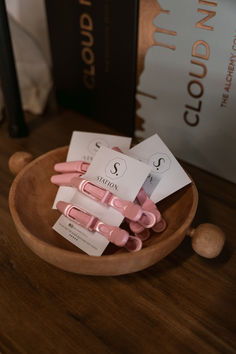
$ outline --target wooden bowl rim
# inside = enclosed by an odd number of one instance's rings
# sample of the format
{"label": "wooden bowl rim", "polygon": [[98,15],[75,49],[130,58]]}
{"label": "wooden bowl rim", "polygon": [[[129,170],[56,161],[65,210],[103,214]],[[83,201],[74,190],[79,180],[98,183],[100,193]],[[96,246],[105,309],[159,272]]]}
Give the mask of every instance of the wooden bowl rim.
{"label": "wooden bowl rim", "polygon": [[[101,257],[95,256],[90,256],[86,254],[76,252],[60,248],[50,244],[40,239],[36,236],[32,234],[28,230],[22,222],[16,208],[14,201],[16,190],[21,179],[24,174],[36,164],[40,163],[41,160],[52,154],[68,149],[68,146],[64,146],[49,151],[43,154],[36,158],[25,166],[17,175],[14,179],[11,186],[9,193],[9,206],[12,217],[18,232],[22,232],[26,238],[34,240],[38,244],[50,250],[57,252],[58,256],[68,256],[78,258],[85,261],[89,260],[94,263],[100,263],[101,259],[106,262],[110,262],[118,257],[124,262],[128,258],[135,256],[135,257],[147,255],[153,251],[160,244],[166,240],[164,239],[158,243],[145,247],[138,252],[132,253],[115,253],[111,255],[102,255]],[[195,215],[198,203],[198,192],[195,184],[192,179],[191,187],[193,195],[193,202],[189,213],[181,227],[174,232],[171,237],[175,238],[176,234],[184,233],[190,225]]]}

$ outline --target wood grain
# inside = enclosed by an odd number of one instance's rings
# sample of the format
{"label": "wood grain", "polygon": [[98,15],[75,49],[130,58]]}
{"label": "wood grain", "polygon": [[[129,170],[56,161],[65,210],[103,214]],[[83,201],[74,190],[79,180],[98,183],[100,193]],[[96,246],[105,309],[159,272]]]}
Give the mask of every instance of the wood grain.
{"label": "wood grain", "polygon": [[115,132],[99,124],[71,112],[62,112],[58,115],[27,119],[32,132],[28,138],[18,139],[9,139],[5,124],[0,129],[0,161],[1,165],[0,184],[0,244],[0,351],[6,353],[150,353],[236,353],[235,340],[235,277],[236,273],[235,246],[235,237],[236,221],[235,215],[236,197],[236,186],[187,164],[183,164],[196,182],[200,195],[198,211],[194,223],[211,222],[219,225],[226,233],[227,241],[222,254],[214,260],[203,259],[192,251],[190,239],[186,238],[174,252],[152,267],[137,273],[115,277],[96,277],[83,276],[62,271],[43,261],[28,249],[21,240],[12,221],[8,207],[8,192],[13,178],[8,169],[8,159],[15,151],[26,150],[37,156],[54,148],[68,144],[72,130],[95,131],[110,133]]}
{"label": "wood grain", "polygon": [[[175,249],[182,241],[190,227],[196,212],[198,201],[198,194],[194,182],[160,202],[158,207],[168,226],[163,232],[158,234],[153,231],[150,238],[143,244],[143,248],[138,252],[130,253],[123,248],[118,248],[112,247],[112,251],[109,246],[103,256],[99,257],[93,257],[87,255],[62,237],[51,228],[58,218],[60,214],[57,210],[51,210],[58,188],[50,183],[50,179],[54,172],[53,166],[57,163],[65,161],[68,150],[68,146],[49,151],[33,161],[18,173],[12,184],[9,195],[9,206],[11,214],[19,234],[27,246],[43,259],[56,266],[64,270],[71,271],[79,274],[96,275],[116,275],[127,274],[145,269],[162,259]],[[16,156],[22,156],[16,153],[9,159],[12,160]],[[193,241],[198,232],[193,230]],[[197,244],[202,242],[200,238],[200,242],[194,242]],[[30,194],[32,198],[27,198]],[[20,164],[17,161],[16,166]]]}

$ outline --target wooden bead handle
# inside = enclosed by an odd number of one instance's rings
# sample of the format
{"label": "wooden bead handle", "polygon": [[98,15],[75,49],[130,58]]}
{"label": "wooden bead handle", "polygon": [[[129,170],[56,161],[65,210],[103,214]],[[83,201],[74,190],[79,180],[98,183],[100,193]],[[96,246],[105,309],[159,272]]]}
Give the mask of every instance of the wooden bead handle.
{"label": "wooden bead handle", "polygon": [[190,228],[187,233],[192,239],[192,247],[195,252],[200,255],[206,258],[213,258],[218,256],[222,250],[224,245],[225,239],[225,235],[223,231],[217,226],[209,223],[205,223],[200,225],[196,229]]}
{"label": "wooden bead handle", "polygon": [[33,156],[30,153],[22,151],[17,151],[19,152],[15,152],[10,158],[8,162],[8,165],[11,172],[15,175],[19,173],[21,169],[27,165],[27,164],[33,160]]}

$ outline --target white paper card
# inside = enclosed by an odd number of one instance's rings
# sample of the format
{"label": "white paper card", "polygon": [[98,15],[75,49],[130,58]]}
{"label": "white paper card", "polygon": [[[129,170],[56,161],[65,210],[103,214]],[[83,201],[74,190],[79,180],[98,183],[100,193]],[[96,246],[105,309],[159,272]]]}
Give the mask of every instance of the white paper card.
{"label": "white paper card", "polygon": [[88,254],[94,256],[101,256],[101,255],[109,243],[107,239],[100,234],[96,232],[92,233],[81,227],[81,226],[70,220],[63,215],[62,214],[52,228],[70,242]]}
{"label": "white paper card", "polygon": [[138,159],[146,163],[151,166],[151,172],[144,184],[143,187],[146,192],[155,203],[165,198],[171,194],[175,192],[191,182],[190,179],[171,152],[157,134],[155,134],[129,150],[128,155]]}
{"label": "white paper card", "polygon": [[126,200],[134,201],[142,185],[151,171],[151,167],[144,163],[136,159],[129,156],[102,146],[96,155],[93,162],[89,168],[85,175],[87,179],[108,190],[119,197]]}
{"label": "white paper card", "polygon": [[[75,161],[82,160],[90,163],[98,150],[102,146],[111,147],[117,146],[124,152],[128,150],[130,146],[131,142],[131,138],[127,137],[118,136],[102,134],[74,131],[72,136],[66,161]],[[71,200],[74,194],[74,190],[69,187],[60,187],[58,190],[55,200],[54,199],[53,209],[56,209],[56,203],[60,200],[68,202]]]}
{"label": "white paper card", "polygon": [[[105,147],[101,147],[95,156],[87,172],[84,177],[97,185],[108,190],[112,193],[125,200],[134,201],[138,192],[151,171],[151,167],[135,159]],[[81,227],[72,221],[62,216],[61,216],[52,228],[85,252],[90,255],[98,256],[102,254],[108,243],[106,238],[97,233],[92,232]],[[123,216],[115,209],[97,202],[77,191],[76,191],[72,199],[72,204],[76,204],[109,225],[119,226],[123,220]]]}

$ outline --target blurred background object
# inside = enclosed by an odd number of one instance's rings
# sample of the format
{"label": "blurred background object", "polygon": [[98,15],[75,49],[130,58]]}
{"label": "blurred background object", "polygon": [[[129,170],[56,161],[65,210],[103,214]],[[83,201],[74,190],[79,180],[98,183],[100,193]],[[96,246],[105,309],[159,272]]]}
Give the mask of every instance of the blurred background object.
{"label": "blurred background object", "polygon": [[0,97],[4,97],[5,106],[7,114],[8,122],[8,130],[11,137],[22,137],[28,135],[28,130],[26,126],[22,109],[20,92],[18,82],[16,71],[15,63],[10,32],[7,13],[5,4],[5,0],[0,0],[0,69],[1,85],[4,93]]}
{"label": "blurred background object", "polygon": [[6,0],[7,11],[15,20],[38,44],[40,48],[47,63],[50,65],[51,61],[50,47],[49,43],[47,22],[46,18],[45,1],[43,0]]}
{"label": "blurred background object", "polygon": [[49,93],[52,87],[52,81],[49,64],[46,60],[39,45],[34,38],[33,38],[9,15],[9,21],[12,38],[14,52],[22,100],[23,109],[34,114],[42,114],[46,104]]}
{"label": "blurred background object", "polygon": [[[31,2],[27,1],[18,2],[9,0],[7,3],[7,10],[11,13],[8,17],[11,38],[14,54],[15,65],[20,89],[23,110],[36,114],[42,114],[45,108],[49,94],[52,88],[52,80],[50,70],[50,60],[49,47],[47,47],[48,37],[46,33],[47,27],[45,16],[43,9],[43,2],[39,1],[35,1]],[[2,61],[1,69],[2,83],[2,87],[4,95],[0,91],[0,110],[2,115],[3,109],[6,104],[6,111],[12,110],[12,106],[17,105],[17,112],[10,113],[9,130],[11,136],[25,135],[26,134],[16,132],[17,127],[12,128],[12,116],[20,116],[20,98],[16,98],[17,94],[13,94],[13,88],[16,84],[12,85],[10,77],[14,76],[14,67],[13,63],[9,63],[9,44],[5,37],[2,38],[2,57],[6,57],[5,62]],[[1,5],[4,6],[4,0]],[[36,41],[39,40],[40,44]],[[40,21],[44,18],[44,21]],[[42,44],[43,50],[41,48]],[[13,129],[15,132],[11,131]]]}
{"label": "blurred background object", "polygon": [[[52,87],[52,80],[50,70],[50,54],[48,42],[47,26],[43,4],[43,1],[20,1],[7,0],[7,9],[10,14],[9,18],[9,22],[13,46],[16,66],[21,94],[23,109],[34,114],[42,114],[46,104],[49,93]],[[3,107],[3,100],[0,103]]]}
{"label": "blurred background object", "polygon": [[[22,28],[16,32],[26,31],[37,45],[32,52],[39,57],[36,65],[26,65],[27,76],[20,80],[24,109],[38,114],[44,110],[52,83],[58,103],[68,109],[73,109],[82,114],[115,129],[123,134],[144,138],[157,132],[177,157],[233,182],[236,182],[236,167],[234,159],[236,122],[235,118],[236,104],[235,94],[236,38],[235,26],[236,2],[231,0],[190,2],[186,0],[175,1],[171,0],[107,0],[100,1],[84,0],[69,0],[65,1],[47,0],[7,0],[8,11]],[[20,77],[24,70],[20,71],[20,65],[16,62]],[[29,58],[29,52],[23,59]],[[36,75],[40,76],[39,83]],[[184,15],[186,9],[188,16]],[[23,84],[28,87],[23,89]],[[50,75],[52,69],[52,80]]]}
{"label": "blurred background object", "polygon": [[133,135],[134,131],[136,77],[137,39],[138,0],[121,0],[117,1],[111,0],[96,1],[88,0],[69,0],[65,1],[45,0],[51,48],[53,77],[57,98],[60,105],[70,109],[74,109],[83,114],[107,125],[126,135]]}

